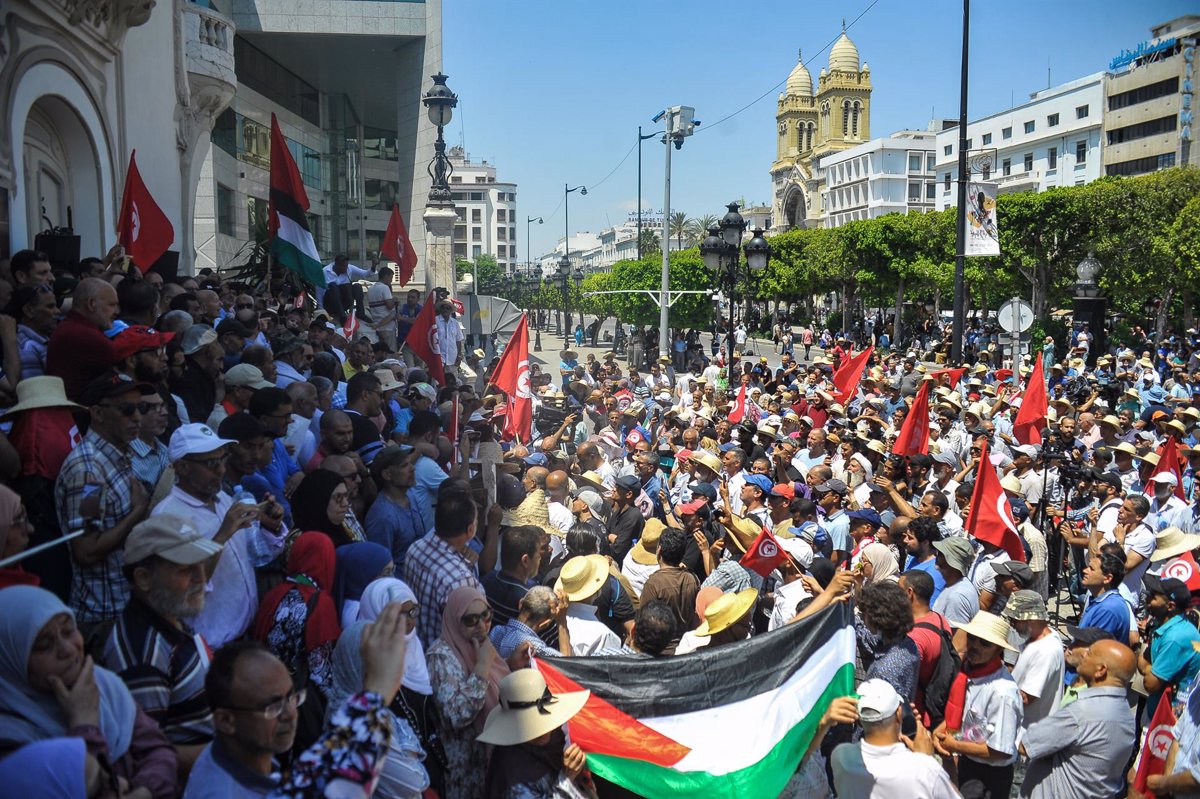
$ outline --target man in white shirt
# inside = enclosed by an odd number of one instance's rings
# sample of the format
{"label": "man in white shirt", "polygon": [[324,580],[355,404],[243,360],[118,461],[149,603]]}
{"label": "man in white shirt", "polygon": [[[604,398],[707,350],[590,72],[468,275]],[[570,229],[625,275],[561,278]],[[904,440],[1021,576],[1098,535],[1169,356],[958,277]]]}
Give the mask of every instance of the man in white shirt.
{"label": "man in white shirt", "polygon": [[377,340],[386,344],[392,353],[397,349],[397,324],[396,305],[391,286],[393,271],[388,267],[383,267],[379,269],[377,282],[368,289],[366,298],[369,326],[364,326],[364,332],[373,342]]}
{"label": "man in white shirt", "polygon": [[[895,796],[910,799],[948,799],[959,796],[946,772],[932,755],[933,747],[928,732],[919,725],[916,740],[901,735],[902,707],[901,697],[889,683],[881,679],[870,679],[858,686],[857,716],[864,733],[860,742],[839,744],[832,752],[830,762],[837,795],[865,799],[890,799]],[[827,711],[817,735],[818,741],[831,724],[832,714]],[[839,706],[836,713],[856,700],[848,697],[834,700]]]}
{"label": "man in white shirt", "polygon": [[1010,596],[1003,612],[1024,644],[1012,673],[1024,703],[1024,716],[1022,725],[1024,729],[1048,716],[1058,707],[1063,687],[1063,675],[1065,664],[1062,640],[1050,626],[1045,602],[1037,592],[1029,589],[1020,589]]}
{"label": "man in white shirt", "polygon": [[169,493],[152,511],[152,516],[167,514],[187,520],[203,535],[225,546],[220,555],[206,566],[207,578],[205,607],[191,624],[214,649],[242,636],[253,619],[258,602],[255,568],[266,564],[282,551],[287,530],[283,525],[283,508],[271,498],[258,505],[237,504],[221,489],[229,445],[237,442],[220,438],[206,425],[193,423],[181,426],[170,437],[169,454],[176,476],[176,484]]}
{"label": "man in white shirt", "polygon": [[595,602],[608,577],[608,561],[605,556],[597,555],[571,557],[563,566],[554,590],[565,592],[570,603],[567,613],[567,624],[572,651],[575,656],[590,656],[602,649],[619,648],[622,642],[606,625],[598,620]]}
{"label": "man in white shirt", "polygon": [[1156,547],[1156,533],[1146,521],[1150,508],[1149,500],[1142,494],[1131,494],[1125,498],[1118,512],[1116,525],[1109,540],[1114,541],[1122,547],[1125,553],[1125,574],[1122,583],[1133,598],[1137,610],[1136,604],[1141,588],[1141,581],[1148,567]]}
{"label": "man in white shirt", "polygon": [[[326,284],[325,288],[317,287],[317,305],[324,308],[336,317],[338,324],[343,323],[351,307],[361,299],[361,290],[355,291],[352,285],[355,281],[368,279],[374,276],[374,270],[364,269],[350,263],[347,255],[338,254],[333,261],[323,268]],[[330,295],[330,305],[326,304],[326,295]],[[338,286],[331,294],[329,289]]]}
{"label": "man in white shirt", "polygon": [[448,300],[441,300],[437,306],[438,315],[435,319],[436,328],[435,343],[435,349],[442,359],[444,369],[449,370],[456,366],[462,357],[465,338],[462,326],[454,316],[454,305]]}

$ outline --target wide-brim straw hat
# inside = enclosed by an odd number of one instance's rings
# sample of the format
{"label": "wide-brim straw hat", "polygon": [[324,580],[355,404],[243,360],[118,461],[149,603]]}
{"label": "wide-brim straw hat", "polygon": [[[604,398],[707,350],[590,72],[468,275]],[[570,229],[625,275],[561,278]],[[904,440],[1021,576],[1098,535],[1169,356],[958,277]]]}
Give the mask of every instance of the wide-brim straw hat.
{"label": "wide-brim straw hat", "polygon": [[762,531],[762,525],[757,520],[746,517],[738,517],[734,516],[732,527],[726,527],[729,533],[725,538],[727,547],[731,547],[731,551],[736,551],[741,554],[745,554],[756,538]]}
{"label": "wide-brim straw hat", "polygon": [[708,468],[716,474],[720,474],[722,468],[720,460],[714,455],[705,450],[694,453],[691,459],[693,462],[698,463]]}
{"label": "wide-brim straw hat", "polygon": [[1011,627],[1001,616],[984,611],[978,611],[969,623],[958,626],[960,630],[983,640],[1011,651],[1018,651],[1007,642]]}
{"label": "wide-brim straw hat", "polygon": [[84,407],[68,400],[65,394],[64,384],[61,378],[53,376],[37,376],[23,379],[16,386],[17,403],[6,410],[0,417],[3,419],[22,412],[42,408],[60,407],[72,410]]}
{"label": "wide-brim straw hat", "polygon": [[535,669],[520,669],[509,674],[499,682],[499,702],[488,714],[483,731],[477,737],[478,742],[501,746],[519,745],[536,739],[563,725],[581,710],[590,696],[589,690],[551,695],[542,675]]}
{"label": "wide-brim straw hat", "polygon": [[566,561],[561,570],[560,575],[554,587],[556,591],[564,591],[571,602],[585,600],[595,595],[605,583],[609,572],[607,558],[601,555],[575,556]]}
{"label": "wide-brim straw hat", "polygon": [[603,477],[593,470],[588,470],[579,475],[572,477],[577,486],[584,486],[593,488],[602,493],[608,490],[604,485]]}
{"label": "wide-brim straw hat", "polygon": [[741,591],[725,593],[711,602],[704,611],[704,619],[693,634],[697,637],[708,637],[729,628],[753,609],[758,597],[758,591],[752,587]]}
{"label": "wide-brim straw hat", "polygon": [[1176,557],[1200,547],[1200,535],[1184,533],[1179,527],[1170,526],[1156,533],[1156,547],[1151,557],[1152,563]]}
{"label": "wide-brim straw hat", "polygon": [[[657,545],[665,526],[659,519],[651,518],[646,521],[640,538],[630,551],[630,556],[634,562],[640,565],[651,566],[658,564]],[[655,551],[652,552],[645,547],[647,543],[655,545]]]}

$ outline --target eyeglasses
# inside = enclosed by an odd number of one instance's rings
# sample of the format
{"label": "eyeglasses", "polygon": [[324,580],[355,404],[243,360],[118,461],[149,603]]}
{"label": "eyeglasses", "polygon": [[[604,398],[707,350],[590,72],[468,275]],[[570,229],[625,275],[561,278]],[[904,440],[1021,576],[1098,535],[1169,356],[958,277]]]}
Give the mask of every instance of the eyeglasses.
{"label": "eyeglasses", "polygon": [[126,417],[131,417],[137,414],[148,414],[152,408],[151,403],[143,402],[133,403],[131,402],[114,405],[103,403],[99,403],[104,407],[110,408],[115,410],[120,414]]}
{"label": "eyeglasses", "polygon": [[349,492],[337,494],[337,492],[331,496],[331,501],[340,505],[348,505],[350,502]]}
{"label": "eyeglasses", "polygon": [[490,621],[492,617],[492,611],[489,609],[477,614],[469,614],[463,615],[460,619],[464,627],[471,628],[475,627],[481,623]]}
{"label": "eyeglasses", "polygon": [[214,471],[225,466],[228,460],[228,454],[215,457],[203,459],[195,458],[185,458],[186,462],[197,464],[210,471]]}
{"label": "eyeglasses", "polygon": [[294,689],[282,698],[262,707],[254,708],[247,708],[230,706],[226,708],[234,711],[252,713],[262,716],[269,720],[277,719],[284,711],[287,706],[298,707],[304,704],[307,692],[305,687]]}

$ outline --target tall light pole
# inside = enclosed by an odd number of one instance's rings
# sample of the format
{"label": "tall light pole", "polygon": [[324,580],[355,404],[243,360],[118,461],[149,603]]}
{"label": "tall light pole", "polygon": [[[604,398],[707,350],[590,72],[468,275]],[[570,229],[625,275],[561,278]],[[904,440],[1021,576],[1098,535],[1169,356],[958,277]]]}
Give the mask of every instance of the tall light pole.
{"label": "tall light pole", "polygon": [[446,86],[447,76],[440,72],[432,77],[433,84],[427,93],[422,96],[422,103],[426,106],[429,120],[437,129],[434,158],[427,168],[431,183],[423,219],[426,229],[426,289],[442,287],[453,293],[455,286],[455,274],[452,247],[452,235],[457,216],[455,212],[449,182],[453,167],[446,155],[446,149],[443,130],[450,123],[458,97]]}
{"label": "tall light pole", "polygon": [[535,221],[539,224],[543,224],[543,219],[540,217],[527,216],[527,234],[526,238],[527,258],[527,267],[532,267],[532,254],[530,236],[530,226],[533,221]]}
{"label": "tall light pole", "polygon": [[569,194],[576,191],[580,192],[581,196],[587,196],[587,190],[585,186],[579,186],[571,188],[565,182],[564,187],[564,257],[569,260]]}
{"label": "tall light pole", "polygon": [[570,334],[571,314],[569,296],[569,291],[571,264],[569,259],[565,254],[557,263],[556,281],[562,292],[563,300],[563,306],[559,313],[562,320],[562,330],[564,342],[564,349],[570,349]]}
{"label": "tall light pole", "polygon": [[954,279],[954,308],[952,326],[951,365],[961,364],[963,356],[963,344],[966,307],[965,284],[965,263],[968,174],[967,157],[967,124],[969,31],[969,0],[963,0],[963,24],[960,81],[960,104],[958,150],[958,173],[956,223],[956,255]]}
{"label": "tall light pole", "polygon": [[658,132],[643,135],[641,125],[638,129],[638,176],[637,187],[638,207],[637,230],[637,244],[636,251],[639,262],[643,256],[642,245],[642,220],[643,216],[642,207],[642,153],[641,144],[643,141],[651,139],[662,134]]}
{"label": "tall light pole", "polygon": [[662,265],[661,270],[659,340],[660,355],[668,353],[670,349],[669,308],[669,239],[667,226],[670,214],[671,154],[672,144],[676,150],[682,147],[683,139],[693,134],[695,127],[701,123],[694,119],[695,108],[687,106],[673,106],[661,112],[652,119],[655,123],[665,119],[665,134],[663,138],[666,151],[664,181],[664,205],[662,213],[663,225],[661,234]]}
{"label": "tall light pole", "polygon": [[734,350],[733,328],[735,301],[734,293],[740,270],[740,253],[744,249],[749,273],[754,274],[766,268],[771,254],[771,248],[765,239],[761,228],[755,228],[752,239],[743,247],[739,246],[746,227],[745,219],[740,215],[738,203],[729,203],[727,212],[717,224],[709,228],[708,235],[700,245],[700,251],[706,267],[714,272],[714,276],[719,280],[723,278],[728,289],[727,374],[732,389]]}

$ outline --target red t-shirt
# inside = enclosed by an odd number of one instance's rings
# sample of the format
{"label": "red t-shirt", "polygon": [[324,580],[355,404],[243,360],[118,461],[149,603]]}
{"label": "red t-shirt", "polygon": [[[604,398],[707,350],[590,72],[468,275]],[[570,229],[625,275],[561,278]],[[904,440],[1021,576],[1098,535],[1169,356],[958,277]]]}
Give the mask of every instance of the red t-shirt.
{"label": "red t-shirt", "polygon": [[952,627],[946,618],[938,613],[932,611],[914,620],[914,628],[907,634],[916,644],[919,654],[918,688],[915,703],[922,714],[923,722],[927,727],[930,723],[930,719],[925,709],[924,700],[924,687],[928,682],[940,656],[942,641],[939,635],[932,630],[915,626],[918,623],[927,623],[953,634]]}

